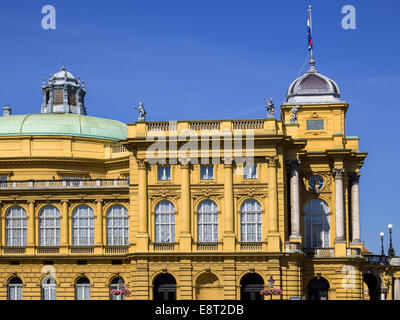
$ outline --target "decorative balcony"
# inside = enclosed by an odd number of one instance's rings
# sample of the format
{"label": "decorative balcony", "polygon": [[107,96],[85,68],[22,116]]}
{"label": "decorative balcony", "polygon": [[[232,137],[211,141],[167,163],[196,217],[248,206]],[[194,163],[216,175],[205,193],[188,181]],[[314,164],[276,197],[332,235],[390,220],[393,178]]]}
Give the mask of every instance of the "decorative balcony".
{"label": "decorative balcony", "polygon": [[292,242],[289,241],[285,242],[285,251],[288,253],[301,253],[301,244],[297,242]]}
{"label": "decorative balcony", "polygon": [[261,251],[263,248],[263,242],[240,242],[240,250],[243,251]]}
{"label": "decorative balcony", "polygon": [[109,254],[121,254],[128,253],[129,251],[129,246],[106,246],[104,250],[104,253]]}
{"label": "decorative balcony", "polygon": [[388,265],[389,263],[389,259],[387,256],[381,255],[364,255],[364,258],[366,258],[366,261],[364,261],[368,264],[379,264]]}
{"label": "decorative balcony", "polygon": [[362,250],[359,248],[347,248],[347,252],[346,253],[347,257],[352,258],[362,258]]}
{"label": "decorative balcony", "polygon": [[58,247],[38,247],[37,249],[37,253],[40,254],[58,254],[60,252],[60,248]]}
{"label": "decorative balcony", "polygon": [[307,258],[330,258],[334,257],[334,248],[304,248],[303,251],[306,255]]}
{"label": "decorative balcony", "polygon": [[153,250],[156,251],[171,252],[175,250],[175,243],[153,243]]}
{"label": "decorative balcony", "polygon": [[197,251],[218,251],[219,245],[219,244],[223,244],[220,242],[197,242],[196,245]]}
{"label": "decorative balcony", "polygon": [[25,254],[26,250],[26,248],[24,247],[14,247],[8,246],[10,247],[4,247],[3,250],[3,254]]}
{"label": "decorative balcony", "polygon": [[71,247],[70,249],[70,253],[73,254],[90,254],[94,253],[94,249],[93,247],[89,247],[78,246],[74,247]]}
{"label": "decorative balcony", "polygon": [[23,190],[32,189],[36,190],[57,189],[73,189],[96,188],[125,188],[129,187],[129,181],[126,179],[83,179],[79,180],[31,180],[9,181],[4,181],[0,182],[0,190]]}

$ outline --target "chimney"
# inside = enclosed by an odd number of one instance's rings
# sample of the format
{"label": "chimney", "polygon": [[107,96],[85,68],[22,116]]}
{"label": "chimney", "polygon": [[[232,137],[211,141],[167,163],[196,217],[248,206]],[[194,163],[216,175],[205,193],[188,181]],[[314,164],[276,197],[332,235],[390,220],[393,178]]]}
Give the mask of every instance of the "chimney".
{"label": "chimney", "polygon": [[4,107],[3,105],[3,116],[10,116],[12,111],[11,107],[9,105],[5,105]]}

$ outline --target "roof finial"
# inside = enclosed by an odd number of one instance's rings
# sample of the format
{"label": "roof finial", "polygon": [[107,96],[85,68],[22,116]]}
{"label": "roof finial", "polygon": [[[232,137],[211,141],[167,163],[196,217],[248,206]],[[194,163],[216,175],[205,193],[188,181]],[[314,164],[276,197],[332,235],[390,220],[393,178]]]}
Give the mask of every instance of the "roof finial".
{"label": "roof finial", "polygon": [[310,4],[308,8],[307,24],[307,28],[308,44],[308,49],[310,52],[310,58],[309,62],[310,66],[309,71],[315,71],[314,64],[315,66],[315,62],[313,54],[313,48],[312,29],[312,7]]}
{"label": "roof finial", "polygon": [[62,71],[66,71],[66,67],[65,66],[64,60],[63,59]]}

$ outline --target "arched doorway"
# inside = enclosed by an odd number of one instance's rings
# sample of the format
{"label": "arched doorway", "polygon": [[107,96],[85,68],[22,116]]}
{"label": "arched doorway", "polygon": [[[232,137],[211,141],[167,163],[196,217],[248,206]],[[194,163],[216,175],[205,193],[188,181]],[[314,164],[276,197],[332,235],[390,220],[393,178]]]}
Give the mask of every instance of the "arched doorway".
{"label": "arched doorway", "polygon": [[242,277],[242,278],[240,282],[241,288],[241,300],[264,300],[264,296],[260,294],[260,291],[264,289],[264,281],[262,277],[256,273],[249,273]]}
{"label": "arched doorway", "polygon": [[174,277],[170,274],[166,273],[164,273],[157,276],[153,283],[153,299],[156,300],[162,301],[167,300],[176,300],[176,281]]}
{"label": "arched doorway", "polygon": [[327,280],[321,277],[316,277],[309,282],[308,287],[308,299],[311,300],[328,300],[328,298],[329,284]]}
{"label": "arched doorway", "polygon": [[381,286],[379,277],[371,273],[364,273],[363,275],[363,279],[368,288],[368,292],[369,300],[380,300],[380,288]]}
{"label": "arched doorway", "polygon": [[207,272],[202,274],[197,278],[195,286],[196,290],[196,300],[223,300],[223,289],[221,285],[217,276],[211,272]]}

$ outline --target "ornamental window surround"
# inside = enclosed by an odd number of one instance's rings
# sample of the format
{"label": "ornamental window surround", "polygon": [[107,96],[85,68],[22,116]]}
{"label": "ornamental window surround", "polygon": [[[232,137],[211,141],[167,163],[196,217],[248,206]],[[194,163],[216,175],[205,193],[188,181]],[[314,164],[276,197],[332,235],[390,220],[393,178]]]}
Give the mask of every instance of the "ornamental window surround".
{"label": "ornamental window surround", "polygon": [[170,201],[164,200],[158,203],[155,208],[155,243],[175,243],[175,207]]}
{"label": "ornamental window surround", "polygon": [[214,201],[210,200],[204,200],[198,205],[197,220],[197,225],[198,229],[197,232],[198,242],[218,242],[218,207]]}
{"label": "ornamental window surround", "polygon": [[329,208],[328,204],[324,201],[320,199],[314,199],[306,203],[304,209],[305,231],[305,248],[326,248],[330,247],[330,221]]}
{"label": "ornamental window surround", "polygon": [[22,300],[22,287],[23,285],[21,279],[17,277],[14,277],[9,281],[8,286],[8,300]]}
{"label": "ornamental window surround", "polygon": [[85,277],[80,277],[76,282],[75,288],[75,292],[76,296],[75,295],[76,300],[90,300],[90,280]]}
{"label": "ornamental window surround", "polygon": [[262,228],[262,215],[261,217],[262,210],[261,206],[257,200],[253,199],[249,199],[244,202],[241,207],[240,215],[241,233],[241,242],[261,242]]}
{"label": "ornamental window surround", "polygon": [[94,246],[94,212],[91,207],[85,205],[81,205],[74,209],[72,219],[72,246]]}
{"label": "ornamental window surround", "polygon": [[56,207],[52,206],[46,206],[40,211],[39,216],[39,246],[60,246],[60,212]]}
{"label": "ornamental window surround", "polygon": [[108,209],[107,214],[107,245],[123,245],[121,246],[129,245],[129,217],[128,210],[124,206],[120,205],[113,205]]}
{"label": "ornamental window surround", "polygon": [[18,206],[13,206],[7,211],[6,218],[6,246],[27,246],[27,216],[26,212],[22,207]]}

